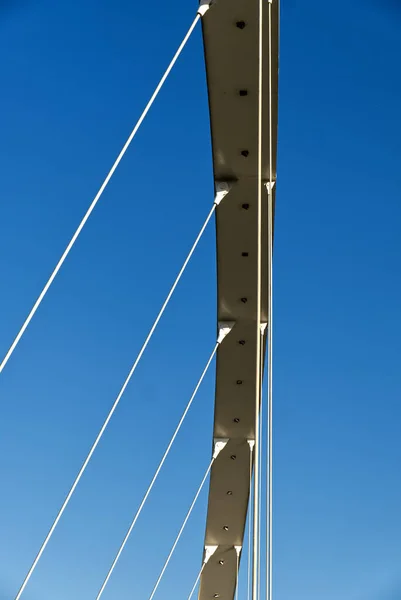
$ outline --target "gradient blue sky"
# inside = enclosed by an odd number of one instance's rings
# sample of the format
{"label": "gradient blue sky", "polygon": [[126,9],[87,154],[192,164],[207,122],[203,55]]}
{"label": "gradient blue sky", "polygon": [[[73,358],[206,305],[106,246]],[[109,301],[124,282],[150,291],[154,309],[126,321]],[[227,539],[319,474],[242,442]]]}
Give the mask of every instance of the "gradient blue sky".
{"label": "gradient blue sky", "polygon": [[[394,0],[358,0],[348,3],[282,1],[279,150],[275,252],[275,594],[276,600],[393,600],[401,597],[401,409],[400,405],[401,299],[401,117],[401,5]],[[0,381],[0,600],[13,598],[76,472],[133,361],[163,297],[212,202],[213,188],[206,89],[200,33],[198,29]],[[3,355],[129,132],[195,13],[196,1],[167,2],[10,0],[0,2],[0,270],[0,351]],[[197,253],[24,597],[28,600],[87,600],[93,598],[215,341],[215,269],[214,228],[210,226]],[[104,597],[147,598],[181,521],[209,461],[215,369],[211,370]],[[203,494],[158,597],[186,598],[200,566],[207,498]]]}

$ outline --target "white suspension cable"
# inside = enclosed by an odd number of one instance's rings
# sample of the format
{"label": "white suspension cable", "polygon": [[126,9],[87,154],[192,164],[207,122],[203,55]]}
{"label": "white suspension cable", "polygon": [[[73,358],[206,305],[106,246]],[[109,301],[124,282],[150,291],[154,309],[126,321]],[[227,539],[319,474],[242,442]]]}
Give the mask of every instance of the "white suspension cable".
{"label": "white suspension cable", "polygon": [[189,509],[178,534],[171,549],[156,583],[148,600],[152,600],[156,592],[165,572],[183,532],[201,491],[212,467],[212,466],[218,455],[225,445],[225,443],[223,447],[216,448],[211,461],[207,469],[200,485],[196,493],[192,503]]}
{"label": "white suspension cable", "polygon": [[[261,375],[260,380],[260,416],[259,443],[261,451],[260,454],[260,471],[262,474],[263,466],[263,455],[262,451],[263,447],[263,417],[264,413],[263,402],[263,381],[262,377],[263,369],[263,341],[266,328],[266,323],[262,323],[260,329],[260,336],[261,340],[260,347],[260,354],[259,358]],[[258,548],[258,599],[260,600],[261,596],[261,549],[262,545],[261,534],[261,526],[259,527]],[[260,521],[262,521],[262,493],[260,493],[259,502],[259,509]]]}
{"label": "white suspension cable", "polygon": [[242,548],[242,546],[234,546],[236,553],[236,588],[235,599],[238,600],[239,590],[239,565],[240,555]]}
{"label": "white suspension cable", "polygon": [[[261,538],[262,506],[262,491],[260,491],[259,498],[259,514],[260,524],[258,530],[258,564],[257,568],[258,590],[257,599],[261,600]],[[259,427],[259,439],[260,457],[259,466],[260,472],[262,475],[263,463],[263,455],[262,451],[263,447],[263,428],[262,424],[263,414],[263,402],[262,395],[260,395],[260,404]],[[262,354],[262,347],[261,352]]]}
{"label": "white suspension cable", "polygon": [[191,599],[196,588],[199,582],[201,576],[205,567],[205,563],[203,563],[201,568],[193,586],[190,593],[188,597],[188,600],[192,600]]}
{"label": "white suspension cable", "polygon": [[269,48],[268,57],[268,115],[269,127],[268,131],[269,139],[269,171],[268,194],[268,209],[267,213],[268,223],[268,345],[267,386],[267,471],[266,524],[267,528],[266,535],[266,555],[267,559],[266,572],[266,600],[272,600],[273,596],[273,213],[273,188],[274,184],[273,177],[273,148],[272,103],[272,0],[268,2],[268,44]]}
{"label": "white suspension cable", "polygon": [[156,328],[177,286],[194,251],[199,242],[208,223],[221,199],[221,192],[217,191],[214,203],[196,239],[161,308],[145,340],[125,381],[118,394],[116,399],[101,428],[95,440],[64,501],[29,570],[14,600],[19,600],[41,557],[55,530],[73,494],[90,461],[92,456],[102,437],[123,395]]}
{"label": "white suspension cable", "polygon": [[220,342],[218,340],[209,358],[200,378],[186,407],[170,441],[151,481],[124,538],[96,597],[96,600],[100,599],[117,564],[120,557],[142,511],[149,495],[155,483],[174,442],[197,393],[202,382],[207,372],[216,352]]}
{"label": "white suspension cable", "polygon": [[[191,600],[191,599],[196,588],[199,582],[200,578],[207,563],[211,556],[214,554],[218,547],[217,545],[207,545],[209,546],[205,546],[205,549],[203,562],[202,566],[189,595],[187,600]],[[225,440],[219,443],[224,443],[226,444],[228,440]]]}
{"label": "white suspension cable", "polygon": [[238,595],[239,591],[238,587],[239,573],[239,557],[237,554],[236,561],[236,592],[235,596],[236,600],[238,600]]}
{"label": "white suspension cable", "polygon": [[255,443],[254,440],[247,440],[250,448],[250,454],[249,458],[250,462],[249,467],[249,492],[248,527],[248,545],[247,584],[247,600],[250,600],[251,596],[251,567],[252,563],[251,548],[252,520],[252,505],[253,507],[252,498],[252,461],[253,451]]}
{"label": "white suspension cable", "polygon": [[149,595],[149,600],[152,600],[157,590],[173,554],[183,532],[187,522],[190,516],[195,505],[197,499],[201,491],[212,466],[214,460],[213,458],[199,487],[197,492],[184,520],[180,530],[176,538],[159,576],[150,596]]}
{"label": "white suspension cable", "polygon": [[262,142],[263,74],[263,0],[259,0],[258,60],[258,116],[257,171],[257,274],[256,297],[256,343],[255,402],[255,425],[254,474],[254,495],[253,548],[252,593],[252,600],[258,600],[259,541],[260,517],[259,513],[260,491],[260,413],[260,383],[261,379],[260,356],[261,338],[260,334],[261,320],[261,299],[262,287],[261,283],[262,243]]}
{"label": "white suspension cable", "polygon": [[147,104],[121,151],[102,184],[83,218],[42,290],[23,324],[2,361],[0,365],[0,373],[2,372],[32,319],[62,266],[72,248],[95,207],[136,134],[177,60],[190,37],[198,21],[205,13],[208,9],[210,4],[210,0],[201,2],[196,16],[184,38],[170,63]]}

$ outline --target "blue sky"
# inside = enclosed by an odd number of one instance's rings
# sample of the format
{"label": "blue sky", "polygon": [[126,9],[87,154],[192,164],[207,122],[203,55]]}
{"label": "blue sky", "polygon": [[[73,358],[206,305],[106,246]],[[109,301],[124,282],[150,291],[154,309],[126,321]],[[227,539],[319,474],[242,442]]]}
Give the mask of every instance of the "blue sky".
{"label": "blue sky", "polygon": [[[275,255],[275,598],[304,600],[389,600],[401,597],[400,433],[401,263],[401,127],[400,110],[401,9],[396,1],[355,0],[350,6],[290,0],[282,3],[278,174]],[[0,432],[0,600],[13,598],[76,472],[133,361],[170,284],[212,202],[213,191],[207,101],[200,33],[198,29],[0,380],[1,409]],[[197,3],[133,3],[125,0],[55,3],[48,0],[11,0],[0,4],[0,153],[1,159],[0,200],[0,354],[5,351],[128,134],[193,17]],[[210,226],[74,498],[25,593],[26,600],[61,600],[93,598],[215,341],[215,269],[214,228]],[[212,368],[104,597],[147,597],[209,460],[213,409],[214,374]],[[158,596],[186,598],[199,568],[207,501],[204,493]]]}

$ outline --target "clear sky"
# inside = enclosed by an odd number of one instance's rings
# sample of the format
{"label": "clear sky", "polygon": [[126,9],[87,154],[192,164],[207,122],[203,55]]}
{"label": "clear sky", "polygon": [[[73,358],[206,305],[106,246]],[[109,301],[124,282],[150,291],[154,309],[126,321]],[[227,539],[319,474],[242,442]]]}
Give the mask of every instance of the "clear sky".
{"label": "clear sky", "polygon": [[[400,361],[401,343],[401,167],[401,4],[391,0],[355,0],[349,3],[282,1],[278,176],[275,251],[275,596],[276,600],[397,600],[401,595]],[[198,29],[0,380],[0,600],[13,598],[54,516],[129,369],[170,284],[211,205],[213,192],[207,101],[200,33]],[[0,273],[0,351],[3,355],[118,152],[195,13],[197,2],[129,2],[125,0],[3,0],[0,4]],[[74,498],[25,593],[25,600],[93,600],[160,456],[215,342],[215,267],[214,228],[210,226]],[[210,457],[214,380],[212,369],[103,598],[147,598]],[[203,494],[159,593],[160,598],[186,598],[200,566],[207,496]],[[245,598],[244,577],[241,573],[241,598]]]}

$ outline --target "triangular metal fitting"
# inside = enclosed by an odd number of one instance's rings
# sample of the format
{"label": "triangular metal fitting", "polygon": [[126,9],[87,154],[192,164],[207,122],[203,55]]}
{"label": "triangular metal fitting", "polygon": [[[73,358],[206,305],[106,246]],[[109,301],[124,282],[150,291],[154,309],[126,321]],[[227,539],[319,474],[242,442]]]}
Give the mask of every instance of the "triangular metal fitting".
{"label": "triangular metal fitting", "polygon": [[239,557],[242,549],[242,546],[234,546],[234,548],[236,552],[238,557]]}
{"label": "triangular metal fitting", "polygon": [[247,441],[250,448],[251,453],[252,453],[255,445],[255,440],[252,440],[251,439],[247,440]]}
{"label": "triangular metal fitting", "polygon": [[264,183],[267,191],[269,195],[273,189],[275,185],[275,181],[271,182]]}
{"label": "triangular metal fitting", "polygon": [[261,323],[260,328],[260,329],[262,336],[263,336],[267,327],[267,323]]}
{"label": "triangular metal fitting", "polygon": [[218,206],[223,199],[229,192],[231,188],[230,184],[226,182],[216,182],[215,185],[215,197],[214,204]]}
{"label": "triangular metal fitting", "polygon": [[203,562],[205,565],[213,554],[214,554],[218,547],[217,545],[209,545],[205,546],[204,554],[204,558]]}
{"label": "triangular metal fitting", "polygon": [[216,459],[220,452],[224,449],[227,444],[229,440],[228,438],[216,438],[214,441],[213,459]]}
{"label": "triangular metal fitting", "polygon": [[229,333],[230,333],[233,328],[235,324],[235,321],[223,321],[218,323],[219,331],[217,342],[220,345],[225,338]]}
{"label": "triangular metal fitting", "polygon": [[210,7],[211,3],[211,0],[200,0],[200,4],[198,9],[197,14],[203,17]]}

